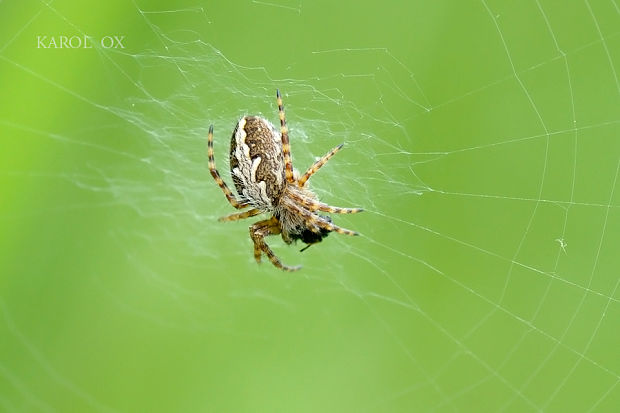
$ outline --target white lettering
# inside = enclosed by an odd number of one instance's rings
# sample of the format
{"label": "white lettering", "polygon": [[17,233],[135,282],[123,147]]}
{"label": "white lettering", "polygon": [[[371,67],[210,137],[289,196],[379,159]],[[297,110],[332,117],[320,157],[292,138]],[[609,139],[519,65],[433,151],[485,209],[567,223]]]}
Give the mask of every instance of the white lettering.
{"label": "white lettering", "polygon": [[[76,36],[72,36],[69,41],[70,47],[73,48],[80,48],[82,44],[82,41],[80,37]],[[74,40],[77,40],[77,46],[75,45],[74,44]]]}
{"label": "white lettering", "polygon": [[47,36],[37,36],[37,48],[47,48],[43,42],[43,41],[47,39]]}
{"label": "white lettering", "polygon": [[119,46],[124,49],[125,48],[122,42],[124,40],[125,36],[124,35],[122,36],[114,36],[115,42],[116,40],[116,46],[114,47],[118,48]]}
{"label": "white lettering", "polygon": [[[104,48],[110,48],[114,46],[114,42],[113,38],[109,36],[106,36],[101,39],[101,46]],[[110,45],[107,45],[108,44]]]}
{"label": "white lettering", "polygon": [[[76,49],[81,48],[88,49],[92,49],[94,42],[92,36],[84,35],[77,35],[71,36],[61,35],[55,36],[37,35],[37,48],[50,49],[60,49],[64,48],[69,49]],[[125,36],[123,35],[114,35],[112,36],[105,36],[101,38],[99,42],[102,48],[106,49],[113,48],[125,48],[124,42]]]}

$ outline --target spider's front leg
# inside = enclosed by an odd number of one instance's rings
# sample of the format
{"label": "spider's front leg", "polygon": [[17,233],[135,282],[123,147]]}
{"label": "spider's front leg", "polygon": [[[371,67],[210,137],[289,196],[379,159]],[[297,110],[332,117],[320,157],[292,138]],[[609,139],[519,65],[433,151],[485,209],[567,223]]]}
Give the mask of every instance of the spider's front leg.
{"label": "spider's front leg", "polygon": [[257,263],[261,263],[261,255],[264,253],[269,259],[273,265],[285,271],[289,271],[290,272],[299,270],[302,266],[295,266],[293,267],[282,264],[280,260],[273,252],[264,240],[266,236],[273,235],[277,235],[281,233],[279,221],[274,217],[267,220],[260,221],[252,225],[249,229],[250,238],[251,238],[254,244],[254,256]]}

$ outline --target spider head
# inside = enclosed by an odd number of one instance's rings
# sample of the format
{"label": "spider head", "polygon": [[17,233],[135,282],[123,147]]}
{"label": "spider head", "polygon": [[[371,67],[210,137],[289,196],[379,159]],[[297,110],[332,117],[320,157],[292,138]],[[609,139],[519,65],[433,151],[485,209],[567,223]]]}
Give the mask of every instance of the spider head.
{"label": "spider head", "polygon": [[[300,240],[309,245],[307,245],[299,251],[302,252],[308,248],[312,245],[322,241],[331,231],[321,228],[320,227],[319,232],[314,232],[309,228],[305,227],[303,230],[297,233],[291,234],[291,240]],[[331,223],[332,221],[331,217],[327,216],[320,215],[320,217]]]}

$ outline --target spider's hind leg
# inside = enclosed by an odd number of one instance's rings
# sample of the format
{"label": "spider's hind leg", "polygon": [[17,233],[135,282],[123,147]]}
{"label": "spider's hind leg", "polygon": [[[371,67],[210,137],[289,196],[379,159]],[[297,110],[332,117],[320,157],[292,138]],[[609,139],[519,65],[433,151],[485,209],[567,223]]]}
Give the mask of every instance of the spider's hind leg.
{"label": "spider's hind leg", "polygon": [[221,177],[216,167],[214,158],[213,139],[213,125],[210,125],[208,135],[208,164],[211,175],[218,185],[222,190],[228,201],[233,207],[237,209],[242,209],[250,206],[246,203],[240,202],[237,200]]}
{"label": "spider's hind leg", "polygon": [[261,210],[254,208],[252,209],[238,213],[234,213],[226,216],[220,217],[218,220],[222,222],[225,221],[234,221],[247,218],[258,215],[262,212]]}
{"label": "spider's hind leg", "polygon": [[327,163],[329,159],[333,156],[341,149],[344,144],[341,144],[335,147],[322,157],[313,164],[304,174],[298,181],[298,186],[303,187],[308,179],[315,173],[323,166]]}
{"label": "spider's hind leg", "polygon": [[292,183],[294,182],[294,178],[293,169],[290,150],[290,145],[288,133],[288,129],[286,123],[285,113],[283,107],[281,95],[277,88],[277,102],[279,113],[279,117],[281,125],[281,134],[282,150],[285,167],[285,175],[287,182]]}

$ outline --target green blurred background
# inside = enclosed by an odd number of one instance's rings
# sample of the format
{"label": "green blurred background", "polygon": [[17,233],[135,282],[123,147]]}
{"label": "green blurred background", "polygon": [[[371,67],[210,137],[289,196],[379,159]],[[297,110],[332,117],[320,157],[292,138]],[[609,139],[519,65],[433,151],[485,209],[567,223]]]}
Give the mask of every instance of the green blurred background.
{"label": "green blurred background", "polygon": [[[375,412],[612,412],[620,407],[620,182],[620,14],[617,1],[482,1],[341,2],[290,0],[224,2],[116,0],[94,4],[71,1],[8,1],[0,2],[0,384],[0,411]],[[242,114],[261,114],[277,123],[275,88],[283,92],[291,134],[294,163],[301,171],[339,142],[346,145],[311,181],[321,199],[333,205],[365,207],[364,214],[333,217],[336,223],[364,234],[356,239],[335,234],[302,253],[274,237],[270,244],[285,263],[304,267],[292,275],[254,262],[247,227],[251,222],[219,223],[217,217],[234,212],[207,172],[205,142],[208,125],[214,123],[216,159],[226,180],[229,134]],[[60,48],[60,36],[92,36],[93,48]],[[104,48],[99,42],[107,36],[123,36],[122,47]],[[37,35],[47,47],[54,36],[58,47],[38,48]]]}

